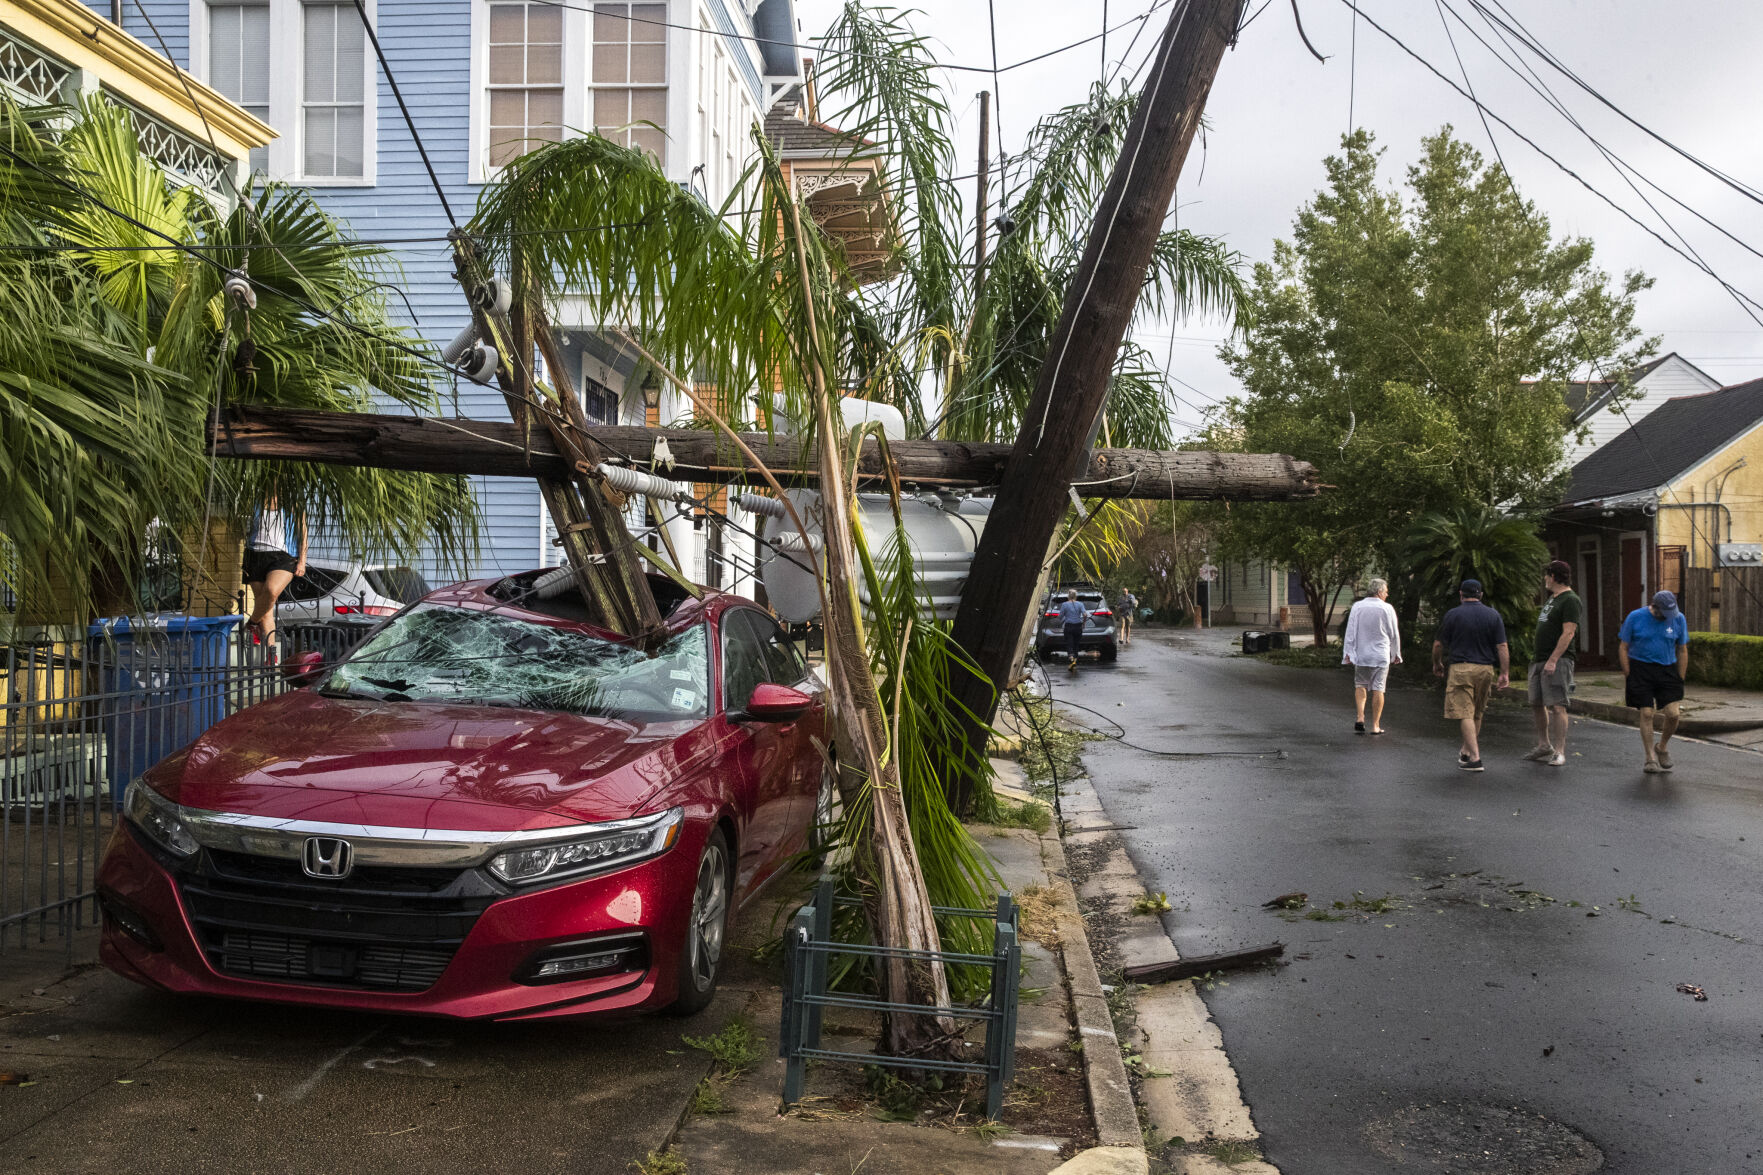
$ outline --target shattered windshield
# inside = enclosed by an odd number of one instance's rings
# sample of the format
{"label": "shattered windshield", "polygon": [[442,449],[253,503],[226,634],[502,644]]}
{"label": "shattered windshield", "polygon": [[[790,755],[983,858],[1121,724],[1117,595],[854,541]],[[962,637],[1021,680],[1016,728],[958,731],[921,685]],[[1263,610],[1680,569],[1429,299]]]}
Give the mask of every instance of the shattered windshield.
{"label": "shattered windshield", "polygon": [[399,615],[337,666],[320,688],[321,694],[398,701],[485,704],[649,721],[702,719],[708,716],[708,640],[702,623],[674,636],[652,654],[576,630],[530,622],[505,615],[433,604],[416,606]]}

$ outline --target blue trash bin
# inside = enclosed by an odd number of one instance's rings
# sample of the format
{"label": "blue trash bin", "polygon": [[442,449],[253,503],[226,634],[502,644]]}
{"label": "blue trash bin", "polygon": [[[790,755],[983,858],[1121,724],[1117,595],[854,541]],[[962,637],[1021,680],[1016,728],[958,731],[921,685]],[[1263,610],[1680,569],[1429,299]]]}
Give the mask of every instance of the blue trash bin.
{"label": "blue trash bin", "polygon": [[226,715],[226,682],[234,631],[242,616],[193,617],[174,612],[137,619],[126,617],[96,621],[88,628],[88,667],[97,670],[100,720],[108,746],[109,781],[113,800],[119,803],[128,783],[161,759],[181,749]]}

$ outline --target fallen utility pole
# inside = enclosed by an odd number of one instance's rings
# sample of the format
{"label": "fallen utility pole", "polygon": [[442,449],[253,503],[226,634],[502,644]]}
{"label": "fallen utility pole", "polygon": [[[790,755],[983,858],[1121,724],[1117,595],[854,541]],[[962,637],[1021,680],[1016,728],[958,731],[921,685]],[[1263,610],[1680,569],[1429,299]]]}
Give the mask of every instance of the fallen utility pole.
{"label": "fallen utility pole", "polygon": [[[423,472],[566,479],[583,473],[557,445],[551,431],[495,421],[298,410],[245,405],[226,408],[217,422],[211,451],[221,457],[292,460]],[[1269,501],[1313,498],[1321,489],[1313,465],[1282,455],[1124,449],[1093,449],[1081,493],[1090,498]],[[602,461],[647,466],[658,438],[665,440],[676,464],[670,476],[688,482],[764,485],[765,479],[726,437],[706,431],[625,426],[568,426],[592,440]],[[954,490],[999,485],[1013,446],[952,441],[898,440],[887,447],[901,482]],[[791,437],[742,432],[743,443],[786,484],[814,483],[819,478],[815,453]],[[878,443],[867,440],[858,468],[863,480],[880,485],[888,475]]]}
{"label": "fallen utility pole", "polygon": [[[988,523],[978,545],[951,636],[974,659],[981,674],[960,676],[953,689],[970,748],[981,754],[1000,692],[1013,677],[1021,627],[1030,610],[1051,540],[1070,503],[1074,473],[1106,401],[1112,368],[1135,310],[1171,198],[1224,51],[1235,39],[1243,0],[1190,0],[1174,10],[1156,53],[1105,194],[1097,208],[1083,256],[1074,273]],[[948,798],[957,814],[968,810],[972,798],[958,787]],[[1081,492],[1089,498],[1098,487],[1084,485]]]}

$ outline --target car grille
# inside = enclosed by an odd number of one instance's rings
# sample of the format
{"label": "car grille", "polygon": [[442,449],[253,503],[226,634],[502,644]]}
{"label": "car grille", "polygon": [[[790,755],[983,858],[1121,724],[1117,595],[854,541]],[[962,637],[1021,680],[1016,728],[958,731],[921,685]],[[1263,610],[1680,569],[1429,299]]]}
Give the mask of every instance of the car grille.
{"label": "car grille", "polygon": [[316,882],[304,876],[298,862],[211,850],[203,853],[194,870],[179,876],[179,889],[208,959],[219,972],[243,977],[374,990],[421,991],[435,984],[483,911],[503,893],[478,870],[361,868],[339,883]]}

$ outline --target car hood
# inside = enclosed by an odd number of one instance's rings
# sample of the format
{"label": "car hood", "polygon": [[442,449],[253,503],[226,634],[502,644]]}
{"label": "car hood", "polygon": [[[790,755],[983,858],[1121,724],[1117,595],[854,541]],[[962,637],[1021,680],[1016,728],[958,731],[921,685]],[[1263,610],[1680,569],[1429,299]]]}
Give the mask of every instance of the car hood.
{"label": "car hood", "polygon": [[211,728],[186,750],[165,760],[150,773],[154,788],[186,807],[282,818],[420,828],[508,831],[628,817],[646,811],[658,795],[714,749],[709,724],[694,721],[644,725],[615,720],[499,707],[334,699],[300,689],[248,709]]}

